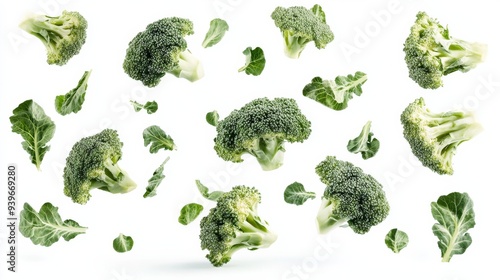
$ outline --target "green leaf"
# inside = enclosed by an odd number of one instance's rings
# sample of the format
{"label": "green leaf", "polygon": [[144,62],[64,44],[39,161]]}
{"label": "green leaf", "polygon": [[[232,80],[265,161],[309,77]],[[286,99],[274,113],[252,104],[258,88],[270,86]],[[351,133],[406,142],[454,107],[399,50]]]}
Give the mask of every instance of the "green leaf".
{"label": "green leaf", "polygon": [[311,10],[316,17],[317,17],[322,21],[320,22],[326,23],[326,16],[321,6],[317,4],[315,4],[311,9]]}
{"label": "green leaf", "polygon": [[238,72],[242,72],[243,70],[248,75],[252,75],[257,76],[261,74],[264,69],[266,61],[265,58],[263,50],[259,47],[254,48],[253,50],[250,46],[243,51],[243,53],[246,57],[246,61],[244,66],[239,69],[238,68]]}
{"label": "green leaf", "polygon": [[28,203],[24,203],[24,207],[20,214],[20,219],[19,230],[22,235],[30,239],[35,245],[50,246],[62,237],[64,240],[68,241],[74,238],[78,235],[86,232],[87,227],[82,227],[75,221],[68,219],[63,222],[58,212],[58,207],[54,207],[52,204],[47,202],[48,203],[43,204],[38,213]]}
{"label": "green leaf", "polygon": [[88,82],[89,76],[90,78],[91,71],[85,71],[83,75],[79,81],[77,86],[64,95],[56,96],[55,103],[55,107],[57,112],[63,116],[72,113],[76,113],[80,111],[85,100],[85,98]]}
{"label": "green leaf", "polygon": [[349,140],[347,146],[347,150],[352,153],[361,153],[363,159],[368,159],[374,156],[378,151],[380,147],[380,143],[378,139],[373,138],[373,133],[370,131],[371,127],[371,121],[368,121],[363,127],[361,133],[356,138]]}
{"label": "green leaf", "polygon": [[210,22],[210,26],[208,31],[207,32],[204,40],[201,45],[205,48],[207,48],[219,43],[224,36],[226,31],[228,31],[229,27],[226,21],[217,17]]}
{"label": "green leaf", "polygon": [[203,206],[199,204],[195,203],[191,203],[182,207],[179,218],[178,219],[179,223],[184,224],[182,225],[187,225],[196,219],[203,210]]}
{"label": "green leaf", "polygon": [[31,162],[39,169],[45,154],[51,147],[47,145],[54,135],[56,126],[52,120],[45,113],[42,107],[41,107],[32,100],[26,100],[13,110],[13,115],[9,118],[12,125],[12,132],[20,134],[24,140],[21,144],[23,148],[27,151],[30,156]]}
{"label": "green leaf", "polygon": [[313,78],[311,82],[304,87],[303,91],[303,95],[316,101],[334,110],[342,110],[347,108],[349,100],[353,99],[353,94],[359,96],[362,94],[362,90],[361,86],[366,82],[367,78],[366,74],[358,71],[355,75],[341,76],[337,76],[334,81],[328,80],[323,80],[322,78],[318,77]]}
{"label": "green leaf", "polygon": [[219,119],[219,115],[217,111],[213,111],[206,114],[206,119],[207,123],[208,123],[213,126],[217,126]]}
{"label": "green leaf", "polygon": [[431,208],[432,216],[436,219],[438,223],[434,224],[432,228],[434,235],[438,237],[438,246],[441,251],[442,262],[449,262],[452,256],[458,254],[463,254],[472,242],[471,236],[466,232],[475,226],[475,215],[473,209],[473,202],[467,193],[453,192],[449,194],[438,198],[437,202],[431,202]]}
{"label": "green leaf", "polygon": [[142,110],[143,109],[145,109],[148,114],[152,114],[156,112],[158,109],[158,105],[156,101],[149,101],[144,104],[144,105],[132,100],[130,102],[132,105],[136,113]]}
{"label": "green leaf", "polygon": [[196,180],[195,182],[200,193],[203,197],[209,200],[213,201],[217,201],[220,196],[225,193],[222,191],[217,191],[209,192],[209,188],[203,185],[200,181],[201,180]]}
{"label": "green leaf", "polygon": [[163,173],[164,171],[164,166],[166,163],[170,158],[171,157],[167,157],[163,163],[155,170],[152,176],[148,181],[148,186],[146,187],[146,191],[143,196],[144,198],[156,196],[156,190],[161,183],[165,176]]}
{"label": "green leaf", "polygon": [[113,247],[116,252],[122,253],[127,252],[131,250],[134,244],[132,237],[128,236],[126,236],[120,233],[118,237],[113,240]]}
{"label": "green leaf", "polygon": [[173,139],[168,135],[157,125],[154,125],[147,128],[143,131],[144,146],[147,147],[151,143],[150,150],[149,148],[150,153],[157,153],[160,149],[171,150],[176,149]]}
{"label": "green leaf", "polygon": [[406,247],[409,241],[408,236],[404,231],[399,230],[396,228],[390,230],[387,234],[385,238],[385,243],[389,249],[390,249],[395,253],[399,253],[402,249]]}
{"label": "green leaf", "polygon": [[304,187],[301,183],[295,182],[287,186],[287,187],[284,192],[284,201],[290,204],[301,205],[305,203],[308,199],[313,199],[317,196],[314,192],[310,192],[306,191]]}

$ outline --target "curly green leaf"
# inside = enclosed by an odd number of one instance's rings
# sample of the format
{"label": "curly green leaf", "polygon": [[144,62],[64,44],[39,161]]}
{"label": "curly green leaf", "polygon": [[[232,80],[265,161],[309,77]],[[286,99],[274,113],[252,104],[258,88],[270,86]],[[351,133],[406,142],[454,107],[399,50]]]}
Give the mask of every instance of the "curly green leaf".
{"label": "curly green leaf", "polygon": [[87,91],[88,82],[91,72],[91,70],[85,71],[83,75],[79,81],[77,86],[64,95],[60,95],[56,97],[55,102],[55,107],[57,112],[63,116],[72,113],[76,113],[80,111],[85,100],[86,91]]}
{"label": "curly green leaf", "polygon": [[144,146],[147,147],[151,143],[150,150],[149,148],[150,153],[157,153],[161,149],[170,150],[174,150],[176,147],[172,138],[163,131],[160,127],[156,125],[152,125],[144,130],[143,132]]}
{"label": "curly green leaf", "polygon": [[287,187],[284,192],[284,201],[290,204],[301,205],[305,203],[308,199],[313,199],[317,196],[314,192],[310,192],[306,191],[303,185],[304,184],[302,184],[298,182],[294,182],[288,186]]}

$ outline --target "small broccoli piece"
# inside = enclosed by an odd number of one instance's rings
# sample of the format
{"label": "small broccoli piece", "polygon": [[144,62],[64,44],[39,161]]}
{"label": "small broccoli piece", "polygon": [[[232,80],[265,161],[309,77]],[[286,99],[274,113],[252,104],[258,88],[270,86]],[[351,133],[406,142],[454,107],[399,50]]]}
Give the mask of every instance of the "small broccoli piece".
{"label": "small broccoli piece", "polygon": [[438,174],[453,175],[452,158],[455,153],[458,146],[463,142],[470,140],[482,130],[481,125],[477,123],[472,112],[458,111],[453,111],[442,113],[435,113],[430,111],[426,106],[423,98],[419,98],[408,105],[401,115],[401,120],[403,127],[403,135],[410,145],[413,153],[422,163],[422,164]]}
{"label": "small broccoli piece", "polygon": [[261,196],[258,190],[254,187],[240,186],[235,186],[230,191],[223,194],[218,198],[216,206],[210,210],[209,214],[200,221],[200,237],[202,249],[208,249],[209,253],[205,256],[214,266],[218,267],[228,263],[235,252],[241,249],[245,249],[254,250],[271,246],[277,240],[277,235],[270,231],[268,223],[260,218],[257,211],[257,207],[261,200]]}
{"label": "small broccoli piece", "polygon": [[410,78],[412,79],[423,88],[428,89],[435,89],[443,86],[442,77],[456,71],[467,72],[475,67],[484,60],[487,50],[487,46],[479,43],[473,43],[451,37],[448,29],[439,24],[437,20],[429,17],[425,12],[419,12],[409,35],[404,44],[405,60],[407,64]]}
{"label": "small broccoli piece", "polygon": [[361,133],[355,138],[348,141],[347,148],[349,152],[357,154],[357,153],[361,153],[363,159],[368,159],[374,156],[378,152],[380,145],[380,141],[376,138],[373,137],[373,132],[371,132],[371,121],[368,121],[363,127]]}
{"label": "small broccoli piece", "polygon": [[277,169],[282,165],[285,151],[284,146],[285,142],[302,142],[308,138],[311,131],[310,122],[301,112],[295,100],[290,98],[277,98],[273,100],[266,98],[258,98],[243,106],[241,109],[232,111],[225,119],[219,121],[216,126],[217,134],[214,147],[219,157],[227,161],[238,162],[243,162],[242,155],[249,154],[255,157],[263,169],[267,171]]}
{"label": "small broccoli piece", "polygon": [[281,7],[277,7],[270,16],[274,21],[276,26],[281,30],[284,41],[284,50],[286,55],[291,58],[297,59],[310,41],[314,41],[316,48],[321,49],[325,48],[327,44],[333,41],[334,35],[326,21],[325,14],[320,5],[315,5],[311,10],[301,6],[295,6],[287,8]]}
{"label": "small broccoli piece", "polygon": [[196,81],[204,76],[203,68],[200,62],[187,48],[187,42],[183,37],[194,34],[193,23],[187,19],[175,17],[161,19],[148,25],[145,30],[137,34],[129,43],[123,65],[124,70],[131,78],[141,81],[145,86],[154,87],[160,83],[161,79],[167,72],[179,78],[184,78],[192,82]]}
{"label": "small broccoli piece", "polygon": [[130,192],[136,188],[136,184],[125,171],[120,168],[117,163],[120,159],[122,155],[121,149],[123,144],[120,141],[117,131],[110,129],[106,129],[95,135],[83,138],[74,144],[66,160],[66,165],[63,172],[64,184],[64,194],[69,197],[75,202],[81,204],[85,204],[90,198],[90,191],[93,189],[100,189],[114,194]]}
{"label": "small broccoli piece", "polygon": [[19,25],[21,29],[36,37],[42,41],[46,48],[47,54],[47,64],[65,65],[68,60],[79,53],[86,40],[87,21],[81,14],[75,11],[69,12],[64,10],[61,15],[53,17],[45,15],[35,15],[28,18]]}
{"label": "small broccoli piece", "polygon": [[363,234],[368,232],[370,228],[382,222],[388,215],[390,208],[381,184],[375,180],[372,176],[367,174],[360,168],[355,166],[350,162],[338,160],[333,156],[328,156],[325,160],[319,163],[316,168],[316,172],[319,176],[321,181],[326,185],[321,204],[317,217],[317,223],[320,233],[326,233],[336,227],[341,226],[347,222],[350,228],[357,234]]}

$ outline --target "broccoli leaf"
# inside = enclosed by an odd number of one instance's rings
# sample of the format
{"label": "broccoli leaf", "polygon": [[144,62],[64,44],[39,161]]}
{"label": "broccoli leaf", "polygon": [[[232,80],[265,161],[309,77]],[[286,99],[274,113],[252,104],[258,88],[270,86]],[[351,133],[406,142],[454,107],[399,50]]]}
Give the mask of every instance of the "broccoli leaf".
{"label": "broccoli leaf", "polygon": [[246,57],[246,61],[244,66],[238,69],[238,73],[239,72],[245,71],[246,75],[252,75],[257,76],[261,74],[264,69],[266,61],[263,50],[259,47],[254,48],[253,50],[250,46],[243,51],[243,53]]}
{"label": "broccoli leaf", "polygon": [[467,231],[475,226],[475,215],[473,209],[473,202],[467,193],[453,192],[449,194],[438,198],[437,202],[431,202],[431,209],[432,215],[438,222],[432,226],[433,234],[439,238],[438,245],[441,251],[442,262],[449,262],[452,256],[456,254],[463,254],[470,245],[472,241],[471,237]]}
{"label": "broccoli leaf", "polygon": [[361,86],[366,82],[367,78],[366,74],[358,71],[355,75],[341,76],[337,76],[334,81],[328,80],[323,80],[322,78],[318,77],[313,78],[311,82],[304,87],[303,91],[303,95],[312,99],[334,110],[342,110],[348,107],[348,101],[352,99],[354,93],[358,96],[362,95],[362,90]]}
{"label": "broccoli leaf", "polygon": [[290,204],[301,205],[305,203],[308,199],[313,199],[317,196],[314,192],[310,192],[306,191],[304,187],[301,183],[295,182],[287,186],[287,187],[284,192],[284,201]]}
{"label": "broccoli leaf", "polygon": [[127,252],[131,250],[134,244],[132,237],[124,235],[120,233],[118,237],[113,240],[113,247],[116,252],[122,253]]}
{"label": "broccoli leaf", "polygon": [[321,21],[322,22],[326,24],[326,16],[321,6],[317,4],[315,4],[311,9],[311,10],[315,16],[319,18]]}
{"label": "broccoli leaf", "polygon": [[151,143],[150,150],[149,148],[150,153],[157,153],[160,149],[171,150],[176,149],[173,139],[168,135],[157,125],[154,125],[147,128],[143,131],[144,146],[147,147]]}
{"label": "broccoli leaf", "polygon": [[222,191],[217,191],[209,192],[209,191],[208,187],[204,186],[200,181],[201,180],[197,180],[195,181],[198,189],[201,195],[205,198],[212,201],[217,201],[220,196],[225,193]]}
{"label": "broccoli leaf", "polygon": [[207,48],[219,43],[224,36],[226,31],[228,31],[229,27],[226,21],[217,17],[210,22],[210,26],[208,31],[207,32],[204,40],[201,45],[205,48]]}
{"label": "broccoli leaf", "polygon": [[206,119],[207,123],[208,123],[213,126],[217,126],[219,119],[219,115],[217,111],[213,111],[206,114]]}
{"label": "broccoli leaf", "polygon": [[43,204],[38,213],[28,203],[24,203],[24,207],[20,214],[20,219],[19,230],[22,235],[30,239],[36,245],[49,246],[58,241],[61,236],[66,242],[76,237],[77,235],[85,233],[87,228],[81,226],[75,221],[68,219],[63,222],[58,212],[58,208],[48,202]]}
{"label": "broccoli leaf", "polygon": [[399,253],[402,249],[406,247],[409,241],[408,236],[404,231],[399,230],[396,228],[390,230],[387,234],[385,238],[385,243],[389,249],[390,249],[395,253]]}
{"label": "broccoli leaf", "polygon": [[85,71],[83,75],[79,81],[77,86],[64,95],[56,96],[55,103],[55,107],[57,112],[63,116],[72,113],[76,113],[80,111],[85,100],[85,98],[88,82],[91,73],[91,69],[90,71]]}
{"label": "broccoli leaf", "polygon": [[195,203],[191,203],[182,207],[179,218],[178,217],[178,222],[184,225],[187,225],[196,219],[203,210],[203,206],[199,204]]}
{"label": "broccoli leaf", "polygon": [[145,109],[148,114],[152,114],[156,112],[158,109],[158,105],[156,101],[149,101],[144,104],[144,105],[132,100],[130,102],[132,105],[136,113],[142,110],[143,109]]}
{"label": "broccoli leaf", "polygon": [[361,153],[363,159],[368,159],[374,156],[378,152],[380,145],[379,139],[373,138],[373,133],[370,131],[371,127],[371,121],[368,121],[363,127],[360,135],[353,139],[349,140],[347,146],[347,150],[352,153]]}
{"label": "broccoli leaf", "polygon": [[146,187],[146,191],[143,196],[144,198],[156,196],[156,190],[166,176],[163,174],[164,170],[164,166],[166,163],[170,158],[171,157],[167,157],[161,165],[154,171],[153,175],[148,181],[148,186]]}
{"label": "broccoli leaf", "polygon": [[24,140],[22,143],[22,147],[27,151],[30,156],[31,162],[39,169],[45,154],[51,147],[47,145],[54,135],[56,126],[52,120],[45,113],[42,107],[32,100],[26,100],[13,110],[13,115],[9,118],[12,125],[12,132],[20,134]]}

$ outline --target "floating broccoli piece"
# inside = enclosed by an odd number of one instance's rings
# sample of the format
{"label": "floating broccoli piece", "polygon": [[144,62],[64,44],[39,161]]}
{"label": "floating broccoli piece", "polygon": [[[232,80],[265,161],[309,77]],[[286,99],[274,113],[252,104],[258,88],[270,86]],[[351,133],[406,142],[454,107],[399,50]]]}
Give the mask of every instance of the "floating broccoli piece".
{"label": "floating broccoli piece", "polygon": [[156,101],[148,101],[144,104],[141,104],[135,101],[133,101],[131,100],[130,102],[133,107],[135,112],[138,112],[142,110],[143,108],[148,114],[152,114],[155,113],[158,109],[158,105]]}
{"label": "floating broccoli piece", "polygon": [[409,35],[404,44],[405,60],[407,64],[410,78],[412,79],[423,88],[428,89],[435,89],[443,86],[442,77],[456,71],[467,72],[475,67],[484,60],[487,50],[487,46],[480,43],[473,43],[451,37],[448,28],[443,27],[436,19],[431,18],[424,12],[419,12]]}
{"label": "floating broccoli piece", "polygon": [[321,49],[325,48],[327,44],[333,41],[334,35],[326,21],[325,13],[324,13],[320,5],[315,5],[311,10],[301,6],[295,6],[287,8],[281,7],[277,7],[270,16],[274,21],[276,26],[281,30],[284,41],[284,51],[287,56],[291,58],[297,59],[310,41],[314,41],[316,48]]}
{"label": "floating broccoli piece", "polygon": [[193,82],[203,77],[203,67],[199,61],[187,48],[187,43],[183,37],[194,33],[193,24],[190,20],[176,17],[170,17],[161,19],[148,25],[145,30],[137,34],[129,43],[123,65],[124,70],[131,78],[141,81],[145,86],[154,87],[160,83],[161,79],[167,72],[179,78],[184,78]]}
{"label": "floating broccoli piece", "polygon": [[245,249],[254,250],[271,246],[277,240],[277,235],[270,231],[268,223],[259,217],[257,207],[261,200],[261,195],[255,187],[237,186],[231,190],[223,194],[218,198],[216,206],[210,210],[209,214],[200,221],[200,232],[201,248],[210,251],[205,257],[215,266],[221,266],[229,262],[233,254],[238,250]]}
{"label": "floating broccoli piece", "polygon": [[273,170],[278,168],[283,164],[284,150],[284,146],[285,142],[302,142],[308,138],[311,131],[310,122],[301,112],[295,100],[290,98],[277,98],[273,100],[266,98],[258,98],[243,106],[241,109],[232,111],[225,119],[219,121],[216,126],[217,134],[214,147],[219,157],[227,161],[238,162],[243,162],[242,155],[249,154],[255,157],[264,171]]}
{"label": "floating broccoli piece", "polygon": [[85,71],[78,83],[77,86],[64,95],[60,95],[56,96],[55,101],[55,107],[57,112],[63,116],[72,113],[78,113],[81,109],[85,100],[86,91],[87,91],[88,82],[91,72],[91,70]]}
{"label": "floating broccoli piece", "polygon": [[74,144],[66,160],[66,165],[63,172],[64,184],[64,194],[69,197],[75,202],[81,204],[85,204],[91,196],[89,192],[93,189],[100,189],[115,194],[119,193],[121,194],[130,192],[136,188],[136,184],[125,171],[120,168],[117,163],[121,159],[122,153],[122,143],[119,138],[117,131],[110,129],[106,129],[95,135],[83,138]]}
{"label": "floating broccoli piece", "polygon": [[458,146],[462,143],[471,139],[479,133],[482,129],[480,124],[476,121],[472,112],[458,111],[453,111],[442,113],[435,113],[430,111],[426,106],[423,98],[419,98],[408,105],[401,115],[401,120],[403,127],[403,135],[410,145],[413,153],[422,163],[422,164],[438,174],[453,175],[452,159]]}
{"label": "floating broccoli piece", "polygon": [[349,152],[357,154],[357,153],[361,153],[363,159],[368,159],[374,156],[378,152],[380,145],[379,139],[373,138],[373,133],[370,131],[371,127],[371,121],[368,121],[364,126],[359,136],[355,138],[348,141],[347,148]]}
{"label": "floating broccoli piece", "polygon": [[246,58],[245,65],[238,69],[238,72],[243,72],[243,71],[248,75],[252,75],[257,76],[261,74],[265,67],[266,61],[265,56],[263,50],[259,47],[254,48],[248,47],[243,52]]}
{"label": "floating broccoli piece", "polygon": [[222,19],[218,18],[214,18],[216,19],[211,20],[209,29],[207,32],[202,44],[203,47],[206,48],[213,46],[221,41],[224,36],[226,31],[228,31],[229,27],[226,21]]}
{"label": "floating broccoli piece", "polygon": [[75,11],[63,11],[60,16],[35,15],[28,18],[20,24],[20,28],[41,40],[46,47],[48,64],[65,65],[71,58],[79,53],[86,40],[87,21],[81,14]]}
{"label": "floating broccoli piece", "polygon": [[363,234],[368,232],[370,228],[382,222],[388,215],[390,208],[381,184],[374,179],[371,175],[365,174],[361,168],[355,166],[350,162],[338,160],[333,156],[328,156],[325,160],[318,164],[316,168],[316,172],[319,176],[321,181],[326,185],[321,204],[317,217],[317,222],[320,233],[326,233],[336,227],[346,224],[357,234]]}

